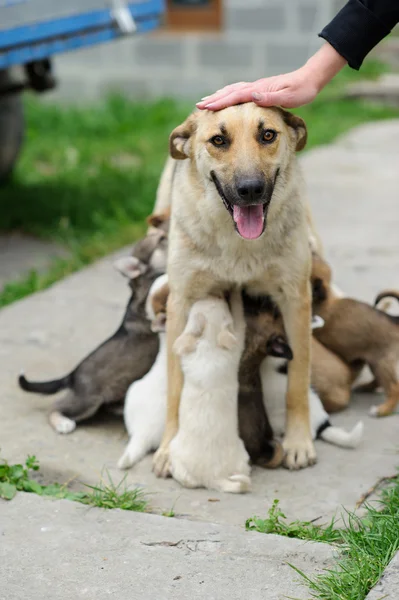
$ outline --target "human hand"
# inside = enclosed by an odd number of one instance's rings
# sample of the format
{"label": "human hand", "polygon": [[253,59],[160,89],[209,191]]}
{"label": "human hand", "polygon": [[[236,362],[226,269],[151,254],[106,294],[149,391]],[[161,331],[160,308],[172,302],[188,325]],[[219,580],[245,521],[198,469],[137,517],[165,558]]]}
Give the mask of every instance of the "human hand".
{"label": "human hand", "polygon": [[200,109],[219,110],[234,105],[247,102],[253,102],[261,106],[281,106],[287,108],[295,108],[311,102],[323,88],[345,65],[346,61],[330,44],[326,43],[308,60],[306,64],[297,70],[290,73],[257,80],[253,82],[241,82],[227,86],[213,94],[202,99],[196,106]]}
{"label": "human hand", "polygon": [[201,109],[218,110],[234,105],[247,102],[253,102],[261,106],[281,106],[287,108],[294,108],[312,102],[316,96],[318,92],[316,85],[311,82],[302,68],[296,71],[282,75],[261,79],[254,82],[242,82],[226,86],[212,95],[204,98],[196,106]]}

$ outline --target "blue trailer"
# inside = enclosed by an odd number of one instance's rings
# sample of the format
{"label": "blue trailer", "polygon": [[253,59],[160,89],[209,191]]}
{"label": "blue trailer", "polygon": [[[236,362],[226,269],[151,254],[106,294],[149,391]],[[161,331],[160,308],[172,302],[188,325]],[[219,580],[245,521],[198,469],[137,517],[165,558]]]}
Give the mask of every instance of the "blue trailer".
{"label": "blue trailer", "polygon": [[[114,0],[70,0],[66,2],[62,0],[0,0],[0,182],[10,176],[23,140],[24,126],[23,110],[20,93],[27,88],[40,93],[56,87],[56,80],[53,74],[51,60],[54,55],[114,40],[124,36],[147,32],[159,26],[164,12],[164,0],[138,0],[134,1]],[[22,78],[15,79],[12,67],[22,66]]]}

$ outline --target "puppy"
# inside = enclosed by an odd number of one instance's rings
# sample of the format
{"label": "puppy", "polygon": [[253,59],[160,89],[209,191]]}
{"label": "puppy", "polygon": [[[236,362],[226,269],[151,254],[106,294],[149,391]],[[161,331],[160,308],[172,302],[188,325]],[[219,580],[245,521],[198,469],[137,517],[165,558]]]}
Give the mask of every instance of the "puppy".
{"label": "puppy", "polygon": [[[263,361],[260,368],[264,403],[275,435],[282,436],[285,428],[286,410],[284,399],[286,391],[287,381],[288,363],[292,358],[292,351],[286,339],[280,335],[277,340],[280,347],[279,357],[276,357],[276,353],[267,356]],[[349,432],[332,425],[319,397],[313,389],[309,387],[309,400],[311,431],[313,440],[320,438],[329,443],[346,448],[356,448],[363,437],[363,425],[361,421]],[[273,346],[277,346],[276,339]]]}
{"label": "puppy", "polygon": [[314,463],[316,456],[310,433],[308,397],[310,365],[310,334],[311,300],[309,280],[311,263],[309,240],[309,208],[304,194],[302,175],[295,156],[306,144],[306,127],[303,120],[279,108],[262,108],[249,103],[231,107],[218,112],[197,111],[170,135],[170,152],[173,159],[180,161],[174,170],[173,181],[170,186],[172,211],[168,264],[170,295],[168,306],[168,395],[167,421],[163,441],[154,458],[154,470],[158,476],[166,476],[169,444],[177,432],[180,399],[183,385],[183,376],[179,358],[172,351],[174,343],[184,330],[191,307],[195,302],[213,294],[221,294],[237,285],[245,287],[249,296],[271,295],[281,308],[294,355],[288,378],[287,399],[287,427],[284,442],[286,466],[293,469],[303,468]]}
{"label": "puppy", "polygon": [[311,278],[313,297],[313,312],[324,319],[325,324],[322,328],[315,330],[314,335],[323,345],[336,354],[349,365],[357,365],[368,364],[376,380],[383,388],[386,398],[380,406],[373,406],[370,412],[371,416],[384,416],[392,414],[395,410],[399,401],[399,384],[397,370],[399,359],[399,319],[377,309],[365,303],[349,298],[336,298],[331,292],[330,284],[331,280],[331,270],[328,264],[317,254],[313,254],[313,261]]}
{"label": "puppy", "polygon": [[239,370],[239,396],[238,400],[239,434],[250,457],[252,463],[265,468],[274,468],[281,465],[284,458],[284,452],[280,443],[274,439],[273,431],[264,407],[262,389],[259,369],[262,361],[266,355],[280,356],[279,334],[284,334],[282,320],[270,298],[266,297],[254,298],[244,293],[243,296],[246,327],[245,347],[241,358]]}
{"label": "puppy", "polygon": [[184,487],[204,487],[232,493],[242,493],[250,490],[250,476],[249,456],[238,434],[237,400],[238,396],[238,369],[245,338],[245,328],[241,292],[235,290],[231,295],[231,314],[225,299],[212,297],[194,303],[190,311],[186,327],[174,344],[174,350],[180,357],[184,375],[184,384],[180,406],[179,431],[170,444],[170,467],[172,476]]}
{"label": "puppy", "polygon": [[[49,416],[50,423],[58,433],[71,433],[75,428],[77,422],[88,418],[95,414],[101,405],[116,406],[124,400],[129,385],[134,381],[143,377],[154,363],[158,350],[158,337],[152,330],[145,313],[145,303],[150,288],[154,281],[165,270],[167,249],[167,233],[161,228],[159,233],[155,233],[137,242],[133,249],[133,256],[122,257],[116,261],[115,266],[128,280],[132,293],[127,305],[121,325],[113,335],[85,358],[71,373],[58,379],[44,382],[29,381],[22,373],[19,378],[19,385],[24,391],[50,395],[69,388],[70,393],[56,401]],[[157,225],[164,228],[168,227],[168,215],[156,215]],[[149,220],[153,224],[153,215]]]}
{"label": "puppy", "polygon": [[167,280],[166,274],[157,278],[151,286],[146,303],[146,314],[151,323],[151,329],[159,334],[159,351],[155,362],[150,370],[143,378],[132,383],[127,392],[124,410],[124,420],[130,439],[126,449],[118,463],[118,468],[125,469],[131,467],[145,456],[148,452],[156,450],[160,443],[165,425],[166,415],[167,378],[166,341],[165,325],[166,321],[166,302],[168,293]]}

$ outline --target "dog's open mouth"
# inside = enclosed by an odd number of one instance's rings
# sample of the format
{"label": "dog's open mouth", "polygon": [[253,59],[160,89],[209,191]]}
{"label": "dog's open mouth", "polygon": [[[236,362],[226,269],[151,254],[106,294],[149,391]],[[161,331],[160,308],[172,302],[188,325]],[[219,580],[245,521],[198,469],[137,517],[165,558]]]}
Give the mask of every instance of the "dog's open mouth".
{"label": "dog's open mouth", "polygon": [[244,239],[256,239],[262,235],[265,227],[265,222],[266,204],[258,204],[256,205],[251,205],[243,207],[236,205],[233,208],[233,219],[238,232]]}
{"label": "dog's open mouth", "polygon": [[264,231],[266,223],[266,214],[269,203],[269,201],[262,203],[243,206],[233,204],[227,199],[222,187],[214,171],[211,171],[211,177],[220,196],[226,208],[232,217],[237,231],[242,238],[252,240],[259,238]]}

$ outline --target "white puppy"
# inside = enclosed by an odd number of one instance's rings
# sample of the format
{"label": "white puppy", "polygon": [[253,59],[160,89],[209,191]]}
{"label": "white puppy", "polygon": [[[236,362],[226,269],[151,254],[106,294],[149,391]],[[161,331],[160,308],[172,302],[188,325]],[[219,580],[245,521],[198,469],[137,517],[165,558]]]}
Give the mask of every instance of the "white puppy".
{"label": "white puppy", "polygon": [[[292,353],[288,343],[284,346],[284,340],[280,340],[281,347],[279,354],[282,358],[277,358],[273,356],[267,356],[261,364],[260,371],[264,405],[275,436],[282,436],[285,430],[286,410],[285,400],[287,385],[287,374],[288,366],[287,359],[292,359]],[[309,395],[310,420],[312,439],[320,438],[332,444],[343,447],[354,448],[360,443],[363,433],[363,425],[361,421],[349,432],[331,425],[328,414],[324,409],[320,399],[314,390],[310,387]]]}
{"label": "white puppy", "polygon": [[163,302],[157,296],[167,283],[167,275],[162,275],[153,282],[146,301],[146,310],[147,318],[152,321],[152,330],[159,332],[159,351],[154,364],[148,373],[141,379],[132,383],[127,392],[125,401],[124,414],[125,425],[130,437],[129,442],[124,453],[118,462],[118,468],[125,469],[131,467],[140,460],[148,453],[157,449],[161,441],[166,421],[167,371],[167,351],[165,326],[166,318],[166,303],[167,291],[161,295]]}
{"label": "white puppy", "polygon": [[250,490],[250,476],[249,456],[238,434],[238,370],[245,339],[245,324],[241,292],[236,290],[231,293],[231,314],[226,300],[213,297],[198,301],[192,306],[184,333],[175,342],[174,351],[180,356],[184,380],[179,412],[179,431],[170,444],[170,467],[173,477],[185,487],[204,487],[232,493],[241,493]]}

